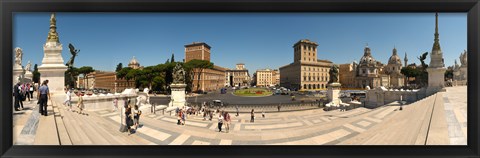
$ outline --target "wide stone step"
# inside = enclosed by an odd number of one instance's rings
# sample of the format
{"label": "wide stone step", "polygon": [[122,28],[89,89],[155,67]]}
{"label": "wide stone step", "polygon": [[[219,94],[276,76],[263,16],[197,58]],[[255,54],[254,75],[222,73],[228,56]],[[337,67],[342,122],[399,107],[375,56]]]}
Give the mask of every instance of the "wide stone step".
{"label": "wide stone step", "polygon": [[81,125],[81,121],[83,120],[79,120],[73,116],[75,114],[70,111],[65,111],[63,107],[60,107],[60,112],[62,113],[63,117],[63,121],[71,141],[73,145],[84,145],[93,144],[93,141],[87,135],[84,129],[82,129]]}

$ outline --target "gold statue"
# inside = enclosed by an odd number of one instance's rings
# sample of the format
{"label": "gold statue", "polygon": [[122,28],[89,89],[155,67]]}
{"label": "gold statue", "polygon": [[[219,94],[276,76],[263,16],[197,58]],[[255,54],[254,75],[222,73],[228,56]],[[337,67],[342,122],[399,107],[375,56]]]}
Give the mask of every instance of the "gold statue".
{"label": "gold statue", "polygon": [[48,42],[55,42],[59,43],[59,39],[58,34],[56,31],[56,20],[55,13],[53,13],[51,14],[50,23],[50,30],[48,34],[47,41]]}

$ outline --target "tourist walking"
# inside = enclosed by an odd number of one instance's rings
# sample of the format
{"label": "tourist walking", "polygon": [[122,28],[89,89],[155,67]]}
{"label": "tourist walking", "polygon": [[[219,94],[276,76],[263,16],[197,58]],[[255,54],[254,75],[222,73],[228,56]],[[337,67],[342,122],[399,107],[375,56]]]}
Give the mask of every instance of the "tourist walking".
{"label": "tourist walking", "polygon": [[134,114],[134,122],[135,130],[138,128],[139,124],[139,119],[141,114],[141,110],[140,112],[138,105],[135,105],[135,107],[133,111],[135,112],[133,112]]}
{"label": "tourist walking", "polygon": [[15,84],[13,88],[14,104],[15,111],[19,111],[21,109],[19,109],[20,107],[19,102],[21,98],[20,99],[21,95],[20,97],[20,91],[19,86],[20,88],[20,83],[16,83],[18,84]]}
{"label": "tourist walking", "polygon": [[278,107],[278,112],[280,112],[281,106],[279,104],[278,106],[277,109]]}
{"label": "tourist walking", "polygon": [[70,111],[72,110],[71,101],[71,90],[68,90],[67,88],[66,97],[64,102],[64,106],[65,105],[70,108],[67,110]]}
{"label": "tourist walking", "polygon": [[265,118],[265,113],[263,109],[262,112],[262,118]]}
{"label": "tourist walking", "polygon": [[181,118],[182,120],[181,112],[177,106],[176,112],[177,118],[177,125],[181,125]]}
{"label": "tourist walking", "polygon": [[254,109],[252,109],[251,112],[251,118],[250,122],[254,122],[255,117],[254,114]]}
{"label": "tourist walking", "polygon": [[218,117],[218,127],[220,133],[222,131],[222,127],[224,118],[222,113],[220,113]]}
{"label": "tourist walking", "polygon": [[41,115],[48,116],[47,105],[49,98],[50,100],[50,95],[48,85],[48,80],[44,80],[46,81],[43,81],[42,85],[38,90],[37,95],[37,99],[38,99],[40,104],[40,108],[39,112]]}
{"label": "tourist walking", "polygon": [[209,110],[209,121],[212,121],[213,117],[213,111],[211,110]]}
{"label": "tourist walking", "polygon": [[229,133],[230,123],[231,125],[231,120],[230,116],[228,112],[225,112],[224,115],[225,128],[227,133]]}
{"label": "tourist walking", "polygon": [[236,116],[239,116],[239,109],[238,105],[235,106],[236,110]]}
{"label": "tourist walking", "polygon": [[29,90],[30,94],[30,98],[33,99],[34,85],[32,84],[30,84]]}
{"label": "tourist walking", "polygon": [[128,107],[128,105],[129,103],[127,98],[125,98],[124,103],[123,109],[122,107],[121,110],[120,114],[121,120],[121,126],[119,131],[122,132],[127,132],[127,121],[126,117],[127,119],[126,111]]}
{"label": "tourist walking", "polygon": [[182,109],[184,110],[181,110],[182,116],[181,114],[182,125],[185,125],[186,118],[186,114],[187,114],[186,110]]}
{"label": "tourist walking", "polygon": [[78,97],[77,108],[79,109],[78,113],[81,114],[83,114],[83,110],[85,106],[84,105],[83,98],[83,94],[79,93],[78,92]]}
{"label": "tourist walking", "polygon": [[28,82],[25,87],[25,98],[29,99],[27,100],[30,101],[31,101],[30,90],[30,85]]}
{"label": "tourist walking", "polygon": [[131,127],[132,125],[133,127],[134,122],[133,120],[132,109],[130,105],[128,105],[125,113],[126,118],[126,122],[128,134],[129,136],[132,132],[133,134],[133,131]]}
{"label": "tourist walking", "polygon": [[20,105],[21,108],[19,109],[23,110],[24,109],[23,102],[24,101],[27,99],[25,98],[26,92],[26,86],[25,84],[21,84],[20,89],[20,103],[19,101]]}

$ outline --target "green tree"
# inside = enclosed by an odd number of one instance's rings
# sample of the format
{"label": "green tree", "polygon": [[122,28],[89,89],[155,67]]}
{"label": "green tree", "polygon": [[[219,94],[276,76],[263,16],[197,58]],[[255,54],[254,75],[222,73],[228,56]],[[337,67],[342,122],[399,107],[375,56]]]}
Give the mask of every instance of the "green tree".
{"label": "green tree", "polygon": [[256,72],[254,73],[253,73],[252,77],[251,86],[256,86],[257,82],[256,79],[257,81],[257,76]]}
{"label": "green tree", "polygon": [[140,74],[140,70],[136,69],[132,69],[129,71],[128,72],[125,77],[125,79],[129,80],[133,80],[135,83],[135,87],[133,88],[138,88],[140,83],[136,80],[139,76]]}
{"label": "green tree", "polygon": [[445,72],[445,78],[446,80],[453,79],[453,69],[447,69]]}
{"label": "green tree", "polygon": [[175,62],[174,56],[173,52],[171,58],[170,62]]}
{"label": "green tree", "polygon": [[[78,70],[78,73],[83,75],[84,79],[86,79],[86,85],[88,85],[88,77],[87,79],[86,75],[95,71],[91,66],[82,66],[84,67],[80,67]],[[84,87],[87,89],[89,89],[89,87]]]}
{"label": "green tree", "polygon": [[215,66],[214,65],[212,62],[204,60],[193,59],[184,64],[188,66],[186,67],[189,67],[190,72],[188,72],[193,74],[191,75],[195,77],[198,79],[197,82],[196,86],[196,90],[197,92],[200,88],[200,80],[199,80],[201,76],[205,69],[211,69]]}
{"label": "green tree", "polygon": [[123,67],[123,64],[121,63],[119,63],[116,68],[115,72],[116,72],[120,71]]}
{"label": "green tree", "polygon": [[70,87],[68,88],[72,88],[76,87],[76,78],[78,77],[79,73],[79,69],[75,67],[71,66],[73,67],[69,67],[65,73],[65,85],[67,85]]}
{"label": "green tree", "polygon": [[138,78],[137,79],[141,86],[144,87],[148,87],[151,91],[154,83],[154,78],[161,75],[159,74],[162,72],[158,66],[147,66],[149,67],[145,67],[143,70],[139,70],[138,74]]}
{"label": "green tree", "polygon": [[34,66],[34,71],[32,72],[33,76],[32,80],[33,80],[34,83],[39,83],[40,81],[39,82],[40,78],[40,74],[38,70],[38,66],[36,63]]}
{"label": "green tree", "polygon": [[117,78],[121,78],[126,80],[127,81],[127,85],[129,85],[129,79],[131,78],[126,78],[126,77],[130,70],[132,70],[132,68],[130,67],[127,67],[123,68],[117,72],[116,73]]}

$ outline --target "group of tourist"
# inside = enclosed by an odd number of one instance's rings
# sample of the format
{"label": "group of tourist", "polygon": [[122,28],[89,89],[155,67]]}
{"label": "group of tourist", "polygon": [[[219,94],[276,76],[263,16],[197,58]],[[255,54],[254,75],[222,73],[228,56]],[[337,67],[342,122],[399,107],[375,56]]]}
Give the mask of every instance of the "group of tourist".
{"label": "group of tourist", "polygon": [[186,111],[187,111],[186,107],[181,108],[181,109],[177,107],[176,110],[177,121],[177,125],[185,125],[186,117]]}
{"label": "group of tourist", "polygon": [[222,111],[219,113],[218,120],[218,126],[219,132],[222,132],[222,127],[224,123],[225,125],[226,133],[229,133],[230,126],[231,122],[231,118],[229,113],[227,112]]}
{"label": "group of tourist", "polygon": [[23,84],[19,82],[20,83],[15,84],[13,90],[13,94],[15,102],[14,104],[15,110],[15,111],[19,111],[24,109],[23,102],[24,100],[25,102],[28,98],[28,101],[32,101],[30,100],[33,99],[34,85],[29,83],[23,83]]}
{"label": "group of tourist", "polygon": [[[83,99],[83,95],[85,94],[80,93],[76,93],[78,99],[76,107],[78,108],[77,113],[82,114],[86,114],[83,111],[84,108],[85,110],[85,105]],[[66,91],[66,97],[64,103],[63,101],[63,105],[67,106],[69,108],[66,110],[74,112],[72,111],[74,111],[72,107],[71,100],[71,95],[72,90],[67,88]]]}
{"label": "group of tourist", "polygon": [[[121,118],[121,124],[120,131],[123,132],[128,132],[129,135],[133,133],[137,130],[140,125],[139,119],[142,114],[142,111],[140,110],[138,105],[131,105],[131,101],[129,98],[125,98],[124,103],[124,108],[122,108],[120,112]],[[115,98],[114,101],[114,107],[117,107],[118,105],[118,98]]]}

